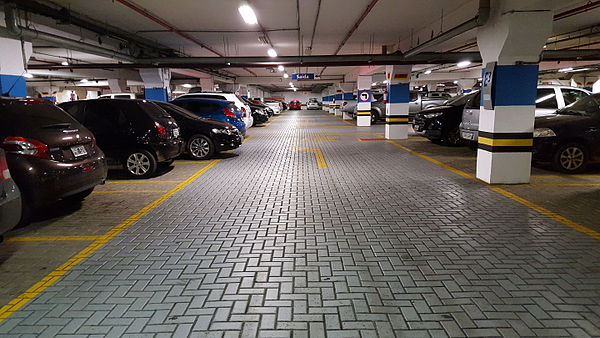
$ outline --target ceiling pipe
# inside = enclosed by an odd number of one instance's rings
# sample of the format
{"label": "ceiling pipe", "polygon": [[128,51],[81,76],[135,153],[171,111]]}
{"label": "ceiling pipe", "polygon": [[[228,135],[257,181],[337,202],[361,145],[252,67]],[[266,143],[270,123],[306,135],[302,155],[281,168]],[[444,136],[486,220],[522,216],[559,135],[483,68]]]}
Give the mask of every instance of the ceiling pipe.
{"label": "ceiling pipe", "polygon": [[[367,7],[363,12],[359,18],[348,32],[341,42],[338,46],[333,55],[337,55],[342,48],[353,34],[358,28],[370,12],[374,7],[377,4],[378,0],[371,0],[371,1]],[[322,75],[327,67],[324,67],[321,71],[319,75]]]}
{"label": "ceiling pipe", "polygon": [[566,11],[558,14],[554,15],[554,21],[560,20],[568,17],[586,12],[595,8],[600,7],[600,1],[591,2],[591,1],[583,5]]}
{"label": "ceiling pipe", "polygon": [[124,61],[134,62],[138,60],[132,56],[109,49],[83,42],[44,32],[33,30],[25,27],[19,26],[17,22],[16,7],[15,3],[6,3],[4,7],[6,29],[5,27],[0,27],[0,35],[15,38],[27,40],[40,40],[52,43],[64,48],[69,48],[77,51],[84,52]]}
{"label": "ceiling pipe", "polygon": [[482,26],[488,21],[490,14],[490,0],[480,0],[479,5],[478,14],[473,18],[423,43],[418,46],[407,51],[404,55],[408,57],[416,55],[426,49],[448,40],[473,29]]}

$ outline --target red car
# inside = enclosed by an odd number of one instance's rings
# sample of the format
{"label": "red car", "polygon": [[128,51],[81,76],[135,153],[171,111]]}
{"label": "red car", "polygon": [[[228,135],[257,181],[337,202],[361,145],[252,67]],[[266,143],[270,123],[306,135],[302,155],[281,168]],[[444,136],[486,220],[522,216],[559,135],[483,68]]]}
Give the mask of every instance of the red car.
{"label": "red car", "polygon": [[292,110],[301,110],[301,102],[298,100],[292,100],[291,102],[290,100],[289,109]]}

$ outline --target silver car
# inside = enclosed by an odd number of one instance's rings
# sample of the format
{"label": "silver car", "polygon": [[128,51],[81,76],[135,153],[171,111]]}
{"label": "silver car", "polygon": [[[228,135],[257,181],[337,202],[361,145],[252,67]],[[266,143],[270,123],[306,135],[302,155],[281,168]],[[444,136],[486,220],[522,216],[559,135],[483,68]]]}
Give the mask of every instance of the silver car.
{"label": "silver car", "polygon": [[21,218],[21,196],[20,191],[11,177],[6,160],[4,151],[0,148],[0,236],[14,228],[19,222]]}

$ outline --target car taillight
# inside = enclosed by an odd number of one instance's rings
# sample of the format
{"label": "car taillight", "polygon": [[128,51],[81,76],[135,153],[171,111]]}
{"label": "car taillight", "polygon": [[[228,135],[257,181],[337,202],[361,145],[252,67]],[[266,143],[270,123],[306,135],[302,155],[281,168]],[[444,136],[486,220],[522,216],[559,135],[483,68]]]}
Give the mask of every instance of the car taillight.
{"label": "car taillight", "polygon": [[229,109],[224,107],[223,109],[222,107],[222,112],[223,112],[225,116],[229,117],[233,117],[233,118],[237,117],[235,113]]}
{"label": "car taillight", "polygon": [[245,107],[241,107],[241,111],[245,113],[246,111]]}
{"label": "car taillight", "polygon": [[162,125],[157,122],[154,122],[154,126],[160,137],[165,138],[167,137],[167,132],[166,128],[162,126]]}
{"label": "car taillight", "polygon": [[344,101],[342,105],[342,107],[348,104],[348,102]]}
{"label": "car taillight", "polygon": [[3,142],[3,147],[6,152],[30,156],[40,158],[48,158],[49,152],[48,146],[42,142],[35,139],[22,137],[6,137]]}
{"label": "car taillight", "polygon": [[3,156],[1,157],[0,158],[0,180],[7,180],[11,178],[9,168],[8,170],[8,165],[4,156]]}

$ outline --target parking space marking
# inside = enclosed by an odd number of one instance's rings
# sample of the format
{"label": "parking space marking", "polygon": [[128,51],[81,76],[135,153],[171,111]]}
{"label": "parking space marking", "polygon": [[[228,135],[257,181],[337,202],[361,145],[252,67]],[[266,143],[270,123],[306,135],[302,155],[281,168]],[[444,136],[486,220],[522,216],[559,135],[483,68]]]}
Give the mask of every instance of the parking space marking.
{"label": "parking space marking", "polygon": [[65,263],[50,273],[23,293],[9,302],[9,303],[0,308],[0,322],[7,318],[37,296],[47,288],[52,285],[63,276],[71,269],[99,249],[124,230],[134,224],[141,218],[149,212],[161,204],[173,195],[198,178],[221,160],[213,160],[207,165],[200,169],[194,174],[134,214],[118,225],[114,227],[98,238],[81,251],[72,257]]}
{"label": "parking space marking", "polygon": [[320,149],[310,148],[297,147],[295,148],[301,151],[311,152],[315,154],[315,156],[317,163],[317,167],[321,169],[328,168],[326,161],[322,152]]}
{"label": "parking space marking", "polygon": [[184,181],[179,180],[156,180],[138,181],[132,180],[130,181],[107,181],[106,184],[126,184],[151,183],[180,183]]}
{"label": "parking space marking", "polygon": [[28,242],[49,241],[90,241],[95,240],[100,238],[102,236],[42,236],[38,237],[11,237],[6,239],[6,242]]}
{"label": "parking space marking", "polygon": [[600,183],[529,183],[531,184],[523,185],[511,185],[511,187],[517,187],[538,186],[555,186],[560,187],[558,186],[567,187],[575,187],[596,186],[600,186]]}
{"label": "parking space marking", "polygon": [[600,232],[595,231],[547,209],[514,194],[500,187],[487,184],[479,180],[474,176],[445,164],[430,157],[419,153],[411,149],[401,145],[394,141],[388,140],[389,143],[406,151],[453,172],[463,177],[471,179],[481,183],[484,183],[487,188],[503,195],[521,204],[526,206],[535,211],[573,229],[583,233],[593,238],[600,240]]}
{"label": "parking space marking", "polygon": [[103,191],[94,191],[92,192],[96,194],[115,193],[161,193],[168,192],[168,190],[107,190]]}
{"label": "parking space marking", "polygon": [[561,175],[541,174],[533,174],[535,175],[531,175],[531,177],[544,178],[600,178],[600,175],[596,174],[581,174],[569,175],[571,174],[565,175]]}
{"label": "parking space marking", "polygon": [[175,162],[175,164],[198,164],[209,163],[212,161],[179,161]]}

